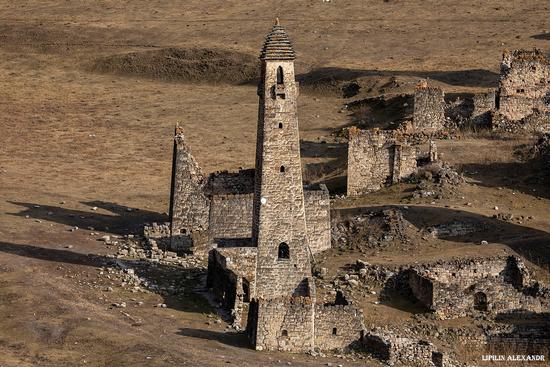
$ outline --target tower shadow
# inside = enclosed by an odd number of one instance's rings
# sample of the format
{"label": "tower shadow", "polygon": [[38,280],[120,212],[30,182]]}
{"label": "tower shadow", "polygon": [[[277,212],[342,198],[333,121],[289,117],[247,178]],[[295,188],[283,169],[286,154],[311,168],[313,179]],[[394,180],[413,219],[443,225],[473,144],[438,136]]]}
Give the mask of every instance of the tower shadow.
{"label": "tower shadow", "polygon": [[90,228],[120,235],[128,234],[137,232],[144,223],[157,222],[164,222],[168,220],[167,216],[156,212],[127,207],[113,203],[102,201],[94,201],[82,202],[82,204],[111,212],[113,215],[104,214],[93,211],[87,211],[64,208],[64,207],[48,205],[38,205],[34,203],[7,201],[12,204],[27,208],[17,213],[9,213],[10,215],[33,218],[81,228]]}

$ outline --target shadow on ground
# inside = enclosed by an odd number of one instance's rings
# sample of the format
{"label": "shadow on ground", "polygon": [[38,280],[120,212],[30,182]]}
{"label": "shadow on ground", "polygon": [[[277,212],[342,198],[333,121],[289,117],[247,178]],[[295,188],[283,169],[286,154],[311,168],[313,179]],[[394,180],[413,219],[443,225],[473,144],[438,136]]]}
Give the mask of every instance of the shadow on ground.
{"label": "shadow on ground", "polygon": [[221,332],[209,330],[188,328],[183,328],[176,334],[184,336],[203,339],[216,341],[230,346],[242,348],[250,348],[250,344],[245,333],[246,332]]}
{"label": "shadow on ground", "polygon": [[93,211],[86,211],[70,209],[59,206],[43,205],[38,205],[34,203],[8,201],[13,204],[27,208],[18,213],[10,213],[11,215],[34,218],[80,228],[87,229],[91,227],[97,230],[121,235],[139,232],[140,228],[144,223],[159,222],[164,222],[168,220],[167,216],[151,211],[131,208],[113,203],[101,201],[90,201],[81,203],[92,208],[96,207],[113,213],[113,215],[103,214]]}
{"label": "shadow on ground", "polygon": [[367,70],[332,67],[326,67],[313,70],[307,73],[297,75],[297,78],[301,86],[309,87],[314,86],[333,85],[363,77],[376,76],[382,77],[403,76],[408,76],[433,79],[450,85],[470,87],[496,87],[499,75],[492,71],[481,69],[475,69],[451,71],[416,71],[412,70],[402,71],[380,70]]}
{"label": "shadow on ground", "polygon": [[550,33],[542,33],[540,34],[539,34],[531,36],[531,38],[541,40],[550,40]]}
{"label": "shadow on ground", "polygon": [[[132,268],[139,277],[143,279],[150,285],[148,289],[162,296],[167,307],[188,312],[195,312],[200,313],[209,312],[211,308],[206,300],[193,290],[205,284],[205,270],[200,268],[184,268],[180,266],[161,264],[138,260],[118,259],[100,255],[84,254],[61,249],[55,249],[31,245],[0,242],[0,252],[8,254],[46,261],[93,267],[111,267],[121,269]],[[179,291],[171,291],[170,286],[174,284],[176,280]]]}

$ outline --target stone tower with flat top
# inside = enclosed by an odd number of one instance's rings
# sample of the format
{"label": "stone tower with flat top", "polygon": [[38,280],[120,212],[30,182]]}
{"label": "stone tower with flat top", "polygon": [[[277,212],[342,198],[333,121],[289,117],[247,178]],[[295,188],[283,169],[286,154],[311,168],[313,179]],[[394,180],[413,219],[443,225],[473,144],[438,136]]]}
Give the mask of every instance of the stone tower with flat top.
{"label": "stone tower with flat top", "polygon": [[294,67],[295,52],[287,35],[278,20],[268,35],[261,52],[261,78],[258,89],[259,101],[256,158],[256,172],[254,198],[252,240],[257,249],[256,276],[254,298],[250,308],[248,328],[252,342],[257,349],[274,349],[292,351],[306,351],[314,347],[314,318],[315,290],[311,275],[310,251],[307,243],[304,199],[302,178],[297,110],[298,85],[295,80]]}

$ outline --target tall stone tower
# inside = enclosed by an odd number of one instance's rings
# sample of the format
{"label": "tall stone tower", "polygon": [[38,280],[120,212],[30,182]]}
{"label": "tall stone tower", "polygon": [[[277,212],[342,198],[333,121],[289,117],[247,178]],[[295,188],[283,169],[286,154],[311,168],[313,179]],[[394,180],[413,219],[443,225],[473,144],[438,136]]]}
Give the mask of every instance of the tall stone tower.
{"label": "tall stone tower", "polygon": [[287,35],[278,20],[267,37],[260,55],[261,65],[261,80],[258,88],[259,102],[253,218],[253,242],[257,247],[256,281],[254,294],[255,300],[251,307],[249,323],[252,342],[259,349],[275,349],[293,351],[303,351],[313,347],[314,285],[311,279],[310,251],[307,242],[297,111],[298,86],[295,80],[294,67],[295,52]]}

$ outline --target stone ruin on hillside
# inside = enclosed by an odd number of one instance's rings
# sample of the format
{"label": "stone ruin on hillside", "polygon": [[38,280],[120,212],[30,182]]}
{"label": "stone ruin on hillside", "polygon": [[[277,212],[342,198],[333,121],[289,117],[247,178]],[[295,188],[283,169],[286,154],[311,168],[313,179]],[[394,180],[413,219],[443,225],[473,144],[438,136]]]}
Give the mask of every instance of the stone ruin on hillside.
{"label": "stone ruin on hillside", "polygon": [[520,259],[514,256],[499,256],[492,258],[483,258],[465,259],[414,266],[407,270],[404,275],[408,282],[412,295],[428,309],[441,319],[455,318],[472,315],[476,312],[485,312],[493,315],[510,312],[541,312],[545,308],[541,303],[541,297],[536,297],[539,292],[538,283],[531,281],[529,273]]}
{"label": "stone ruin on hillside", "polygon": [[[509,51],[505,50],[502,57],[497,106],[498,114],[505,119],[509,121],[520,121],[531,116],[542,119],[546,119],[546,124],[550,124],[550,57],[535,49],[532,51],[521,50]],[[497,125],[503,121],[494,121]]]}
{"label": "stone ruin on hillside", "polygon": [[417,166],[417,153],[416,148],[408,144],[404,138],[394,131],[376,130],[360,130],[352,127],[349,131],[348,156],[348,168],[347,195],[357,195],[374,191],[381,189],[384,185],[396,183],[412,174]]}
{"label": "stone ruin on hillside", "polygon": [[415,90],[414,97],[414,105],[412,125],[414,130],[419,131],[437,131],[444,128],[445,120],[445,106],[444,93],[441,88],[431,86],[424,80],[419,83]]}

